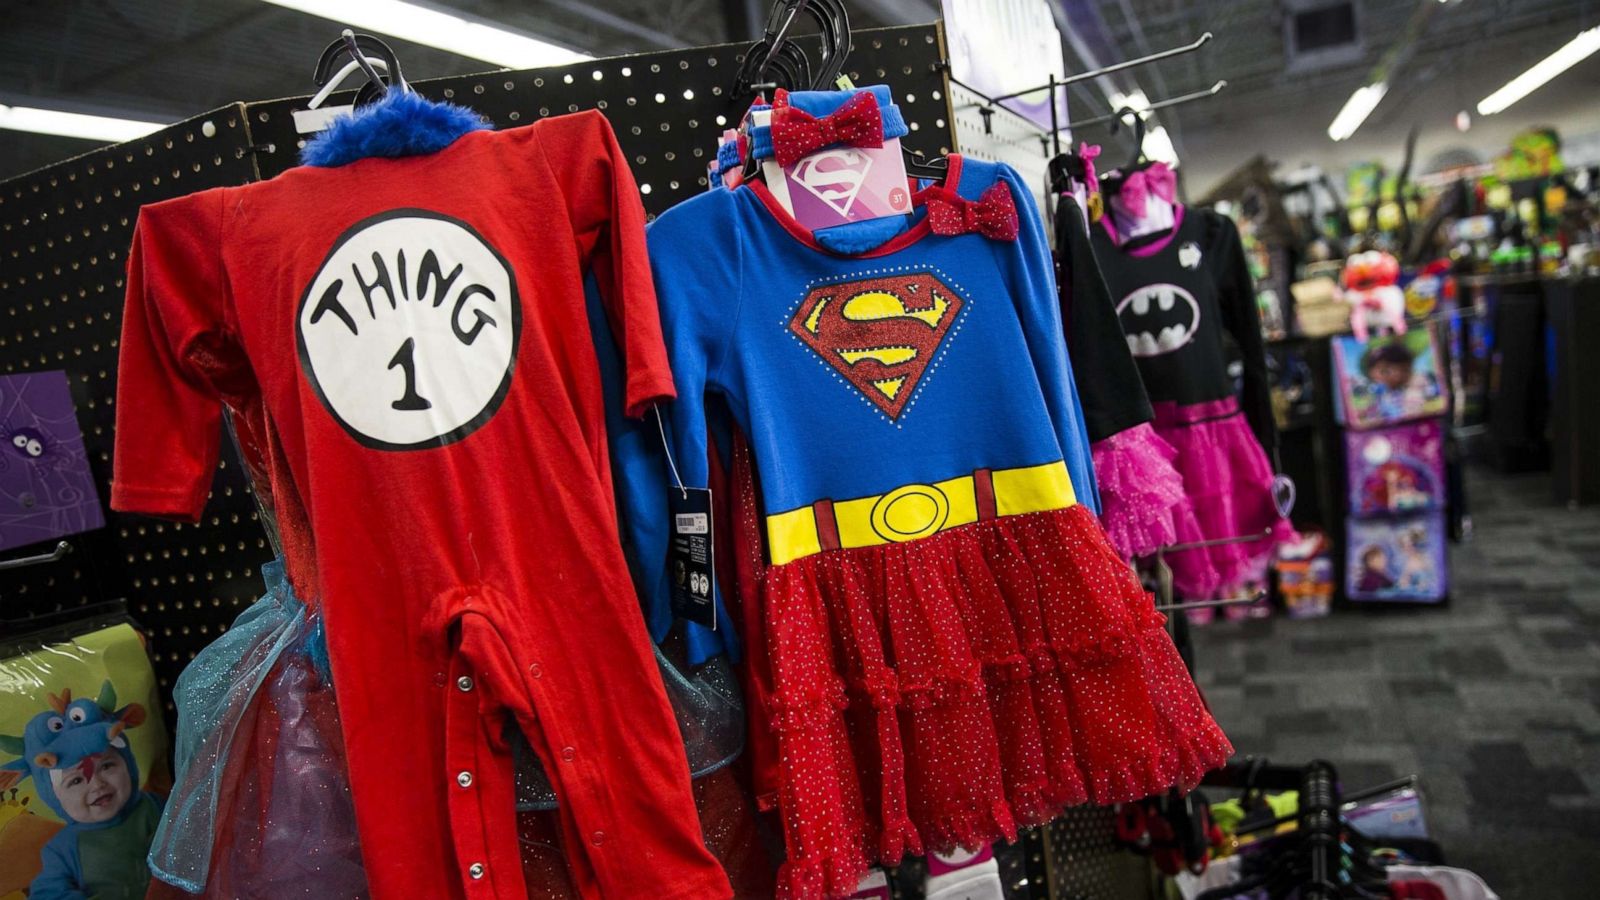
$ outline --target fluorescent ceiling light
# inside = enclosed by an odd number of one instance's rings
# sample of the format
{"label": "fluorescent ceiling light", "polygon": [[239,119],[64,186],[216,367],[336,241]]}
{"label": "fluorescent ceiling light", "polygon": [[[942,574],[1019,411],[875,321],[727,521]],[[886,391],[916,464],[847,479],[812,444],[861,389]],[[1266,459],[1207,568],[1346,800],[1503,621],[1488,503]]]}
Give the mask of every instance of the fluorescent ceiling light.
{"label": "fluorescent ceiling light", "polygon": [[0,129],[112,142],[126,141],[149,134],[164,127],[164,123],[143,121],[0,104]]}
{"label": "fluorescent ceiling light", "polygon": [[1361,87],[1352,94],[1327,130],[1328,136],[1335,141],[1342,141],[1351,137],[1387,93],[1387,82],[1379,82]]}
{"label": "fluorescent ceiling light", "polygon": [[376,32],[510,68],[530,68],[568,63],[593,58],[588,55],[460,14],[402,0],[265,0],[270,3],[347,25],[355,29]]}
{"label": "fluorescent ceiling light", "polygon": [[1579,33],[1574,39],[1509,82],[1504,86],[1477,103],[1477,112],[1481,115],[1489,115],[1501,112],[1600,49],[1600,25]]}

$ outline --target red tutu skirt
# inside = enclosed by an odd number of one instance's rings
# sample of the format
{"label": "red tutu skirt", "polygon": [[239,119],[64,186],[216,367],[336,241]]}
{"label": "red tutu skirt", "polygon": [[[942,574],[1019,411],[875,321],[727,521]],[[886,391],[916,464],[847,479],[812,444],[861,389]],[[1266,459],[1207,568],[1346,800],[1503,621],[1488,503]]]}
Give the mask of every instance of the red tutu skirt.
{"label": "red tutu skirt", "polygon": [[896,864],[902,856],[1015,838],[1019,826],[1043,823],[1070,805],[1129,801],[1177,787],[1188,789],[1233,750],[1207,711],[1146,594],[1128,566],[1114,554],[1093,514],[1082,505],[1063,509],[980,521],[907,543],[823,552],[758,572],[773,689],[768,704],[779,750],[778,799],[789,857],[777,884],[779,898],[847,897],[871,863]]}
{"label": "red tutu skirt", "polygon": [[1237,594],[1244,585],[1262,583],[1276,543],[1297,539],[1291,524],[1279,513],[1272,494],[1274,475],[1265,453],[1242,414],[1236,399],[1231,398],[1190,405],[1156,401],[1154,427],[1158,435],[1177,451],[1173,464],[1182,477],[1187,500],[1174,519],[1177,543],[1186,543],[1272,532],[1260,540],[1184,550],[1167,554],[1176,593],[1186,599],[1209,599]]}

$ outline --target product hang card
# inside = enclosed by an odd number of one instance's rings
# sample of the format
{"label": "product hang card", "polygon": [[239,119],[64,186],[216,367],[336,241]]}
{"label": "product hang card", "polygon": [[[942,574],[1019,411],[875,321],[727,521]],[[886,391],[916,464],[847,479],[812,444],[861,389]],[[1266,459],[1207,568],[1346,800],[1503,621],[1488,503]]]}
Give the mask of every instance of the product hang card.
{"label": "product hang card", "polygon": [[667,561],[672,580],[672,608],[675,616],[713,629],[717,627],[714,598],[713,529],[710,489],[670,487],[668,492],[672,528]]}

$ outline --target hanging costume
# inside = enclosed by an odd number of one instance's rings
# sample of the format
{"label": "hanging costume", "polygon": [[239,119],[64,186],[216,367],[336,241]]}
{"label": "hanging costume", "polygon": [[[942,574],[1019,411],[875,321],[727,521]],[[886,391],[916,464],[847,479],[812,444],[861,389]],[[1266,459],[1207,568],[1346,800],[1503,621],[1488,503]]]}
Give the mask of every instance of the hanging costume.
{"label": "hanging costume", "polygon": [[1201,704],[1148,598],[1109,546],[1087,503],[1094,495],[1085,434],[1068,364],[1047,247],[1027,190],[1008,168],[952,157],[947,185],[924,193],[926,212],[898,236],[859,256],[829,251],[787,215],[761,183],[691,198],[660,217],[650,230],[650,250],[679,397],[672,406],[672,447],[686,485],[707,483],[706,394],[720,394],[751,444],[760,504],[740,504],[747,526],[758,516],[768,556],[751,575],[761,603],[772,689],[765,701],[780,745],[778,796],[789,854],[778,888],[780,897],[848,896],[871,861],[1014,835],[1019,825],[1043,822],[1068,804],[1127,800],[1194,782],[1232,750]]}
{"label": "hanging costume", "polygon": [[1087,215],[1073,194],[1058,197],[1055,222],[1057,272],[1068,352],[1076,367],[1095,374],[1078,385],[1101,503],[1101,521],[1113,546],[1124,559],[1145,555],[1176,541],[1175,517],[1192,516],[1185,500],[1182,478],[1172,466],[1177,452],[1151,429],[1152,408],[1117,316],[1116,305],[1093,254]]}
{"label": "hanging costume", "polygon": [[[1276,508],[1272,493],[1273,472],[1264,449],[1277,447],[1254,290],[1237,230],[1231,221],[1213,211],[1172,206],[1173,227],[1146,244],[1122,244],[1112,214],[1105,215],[1094,233],[1095,254],[1117,304],[1117,314],[1154,408],[1154,430],[1178,452],[1174,464],[1183,477],[1192,516],[1175,517],[1179,542],[1233,537],[1274,531],[1272,538],[1177,552],[1168,556],[1178,594],[1190,599],[1233,593],[1241,585],[1262,580],[1275,541],[1291,538],[1294,532]],[[1236,396],[1223,335],[1235,340],[1243,365],[1243,404]],[[1127,194],[1135,181],[1161,174],[1145,170],[1128,176]],[[1109,208],[1144,208],[1118,196]]]}
{"label": "hanging costume", "polygon": [[524,731],[562,802],[563,845],[582,897],[727,898],[728,881],[702,843],[679,734],[661,684],[617,537],[599,383],[583,298],[583,271],[593,269],[625,359],[627,408],[633,416],[673,394],[645,257],[638,191],[603,116],[585,112],[502,132],[451,133],[436,154],[295,169],[267,182],[199,193],[142,209],[131,252],[122,348],[113,507],[194,521],[201,512],[217,459],[222,405],[263,445],[282,521],[288,581],[324,618],[367,874],[373,897],[524,897],[506,720]]}

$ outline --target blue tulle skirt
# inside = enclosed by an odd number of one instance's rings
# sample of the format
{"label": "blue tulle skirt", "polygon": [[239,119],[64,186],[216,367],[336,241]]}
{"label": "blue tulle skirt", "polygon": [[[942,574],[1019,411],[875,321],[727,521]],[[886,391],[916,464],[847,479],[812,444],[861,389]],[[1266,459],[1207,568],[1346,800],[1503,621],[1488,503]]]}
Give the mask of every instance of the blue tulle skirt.
{"label": "blue tulle skirt", "polygon": [[280,560],[261,567],[268,591],[186,667],[173,689],[178,716],[175,752],[175,784],[149,852],[149,867],[158,880],[192,894],[218,898],[361,897],[368,893],[350,795],[344,751],[320,621],[291,591]]}

